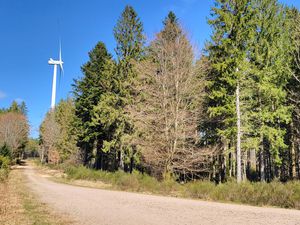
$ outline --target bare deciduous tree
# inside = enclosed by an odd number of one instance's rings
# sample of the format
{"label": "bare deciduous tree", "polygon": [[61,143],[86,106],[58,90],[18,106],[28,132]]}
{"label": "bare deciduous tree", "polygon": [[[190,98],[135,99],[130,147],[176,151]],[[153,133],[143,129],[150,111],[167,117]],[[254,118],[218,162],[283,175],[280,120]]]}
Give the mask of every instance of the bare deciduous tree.
{"label": "bare deciduous tree", "polygon": [[146,165],[151,166],[158,175],[163,175],[165,179],[172,174],[177,173],[188,173],[199,172],[208,169],[204,164],[207,160],[207,154],[210,153],[210,149],[199,148],[197,143],[200,137],[197,129],[202,112],[202,106],[204,84],[203,73],[205,66],[200,60],[195,66],[194,59],[193,49],[184,32],[179,28],[173,28],[170,39],[167,32],[162,32],[156,35],[156,39],[152,42],[149,57],[148,59],[136,64],[138,79],[135,84],[136,97],[133,105],[127,109],[130,116],[135,123],[138,133],[134,141],[137,146],[139,146]]}
{"label": "bare deciduous tree", "polygon": [[54,111],[50,111],[46,116],[40,128],[41,139],[42,141],[40,152],[41,161],[43,162],[58,163],[60,159],[56,144],[59,137],[59,126],[57,122],[55,120],[55,116]]}
{"label": "bare deciduous tree", "polygon": [[23,150],[27,141],[29,131],[29,127],[27,119],[23,114],[14,112],[8,112],[6,113],[0,114],[0,146],[5,144],[9,146],[12,150],[13,157],[20,157]]}

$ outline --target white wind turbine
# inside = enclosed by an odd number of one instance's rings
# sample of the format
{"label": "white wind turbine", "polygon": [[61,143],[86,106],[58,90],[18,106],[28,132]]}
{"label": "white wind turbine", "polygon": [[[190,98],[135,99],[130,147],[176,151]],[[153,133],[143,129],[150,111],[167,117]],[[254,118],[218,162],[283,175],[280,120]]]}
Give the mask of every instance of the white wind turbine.
{"label": "white wind turbine", "polygon": [[52,111],[55,107],[56,93],[56,89],[57,73],[57,65],[61,66],[60,67],[60,72],[63,72],[63,63],[61,53],[61,45],[60,43],[59,50],[59,60],[54,60],[51,58],[49,59],[48,64],[50,65],[54,65],[53,77],[52,90],[51,107]]}

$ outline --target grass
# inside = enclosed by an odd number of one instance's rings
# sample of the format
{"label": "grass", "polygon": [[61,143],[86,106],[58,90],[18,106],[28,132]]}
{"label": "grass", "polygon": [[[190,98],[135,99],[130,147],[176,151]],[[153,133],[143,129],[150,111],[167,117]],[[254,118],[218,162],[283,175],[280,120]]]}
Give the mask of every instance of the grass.
{"label": "grass", "polygon": [[240,203],[258,206],[275,206],[285,208],[291,208],[300,209],[300,182],[289,182],[284,184],[280,182],[262,183],[258,182],[254,183],[249,182],[245,182],[239,185],[233,182],[230,182],[218,185],[215,185],[210,182],[202,182],[198,181],[184,185],[184,195],[188,197],[209,200]]}
{"label": "grass", "polygon": [[[57,166],[49,166],[53,169],[60,169],[65,175],[64,182],[85,186],[97,187],[97,183],[101,183],[106,184],[99,187],[118,190],[139,192],[189,198],[225,202],[230,202],[246,204],[258,206],[272,206],[286,208],[291,208],[300,209],[300,181],[292,181],[285,183],[275,181],[270,183],[265,183],[255,182],[257,183],[245,182],[239,185],[233,181],[217,185],[208,181],[198,181],[181,184],[173,180],[163,181],[159,181],[154,178],[136,171],[130,174],[119,171],[114,173],[90,169],[82,166],[59,165]],[[88,181],[86,182],[82,182],[76,183],[76,181]]]}
{"label": "grass", "polygon": [[4,182],[0,183],[0,224],[11,225],[26,225],[30,224],[35,225],[49,225],[56,224],[61,225],[72,224],[66,218],[53,212],[48,206],[40,202],[33,193],[29,190],[25,184],[26,181],[20,169],[12,169],[7,178]]}

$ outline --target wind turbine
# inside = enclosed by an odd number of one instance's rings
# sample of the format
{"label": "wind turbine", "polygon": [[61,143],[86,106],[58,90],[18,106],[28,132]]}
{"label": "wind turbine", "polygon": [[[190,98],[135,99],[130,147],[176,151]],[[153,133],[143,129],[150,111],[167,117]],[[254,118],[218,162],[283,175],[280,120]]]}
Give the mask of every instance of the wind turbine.
{"label": "wind turbine", "polygon": [[64,73],[63,72],[63,63],[61,53],[61,44],[60,42],[59,49],[59,60],[53,60],[51,57],[48,61],[49,66],[50,65],[54,65],[53,77],[52,90],[51,107],[52,111],[55,107],[56,93],[56,89],[57,73],[57,67],[59,64],[60,68],[60,72]]}

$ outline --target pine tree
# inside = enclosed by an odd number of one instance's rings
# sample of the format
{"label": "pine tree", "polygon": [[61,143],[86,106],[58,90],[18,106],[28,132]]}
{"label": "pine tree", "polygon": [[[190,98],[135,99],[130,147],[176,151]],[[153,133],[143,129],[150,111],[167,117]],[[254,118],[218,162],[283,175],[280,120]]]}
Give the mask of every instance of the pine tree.
{"label": "pine tree", "polygon": [[278,167],[282,161],[280,155],[284,153],[287,149],[285,138],[286,133],[284,126],[290,122],[290,108],[286,103],[287,94],[286,89],[287,82],[289,78],[289,58],[288,54],[289,50],[288,43],[289,38],[285,28],[285,13],[282,6],[278,4],[276,0],[258,0],[254,2],[254,7],[256,11],[256,25],[254,42],[250,49],[250,62],[252,66],[252,72],[253,79],[257,82],[252,95],[253,103],[250,117],[253,122],[251,135],[257,138],[258,142],[258,146],[252,146],[259,149],[259,156],[260,180],[264,181],[265,179],[270,180],[278,173]]}
{"label": "pine tree", "polygon": [[[119,62],[123,62],[125,64],[124,67],[129,66],[131,60],[133,59],[138,60],[142,58],[144,49],[144,45],[145,39],[143,33],[143,27],[142,23],[138,17],[133,7],[127,5],[125,8],[114,29],[114,36],[117,43],[117,46],[115,50],[118,57]],[[127,74],[123,74],[126,76]]]}
{"label": "pine tree", "polygon": [[290,45],[291,68],[290,70],[291,74],[291,78],[287,86],[288,94],[288,103],[292,108],[292,118],[291,122],[287,128],[288,130],[289,145],[290,149],[289,155],[286,160],[290,168],[290,179],[300,178],[300,171],[296,169],[299,168],[299,154],[300,156],[299,148],[300,144],[299,139],[300,129],[300,119],[299,121],[300,111],[300,59],[299,55],[300,51],[300,30],[299,26],[300,20],[300,13],[298,9],[294,8],[287,8],[287,18],[286,31],[289,31]]}
{"label": "pine tree", "polygon": [[249,43],[253,34],[253,13],[251,7],[250,0],[234,1],[229,0],[223,1],[218,0],[212,10],[213,17],[209,22],[212,26],[214,30],[212,41],[208,44],[207,48],[209,55],[209,59],[212,68],[209,75],[207,102],[208,111],[211,118],[209,122],[204,128],[210,127],[208,131],[204,130],[204,135],[213,136],[214,142],[215,143],[222,143],[223,147],[223,155],[228,153],[224,151],[231,146],[237,145],[237,179],[239,183],[242,177],[241,170],[241,158],[240,139],[241,131],[237,132],[237,117],[241,117],[236,113],[241,111],[238,104],[240,96],[237,95],[243,90],[240,90],[243,81],[248,69],[247,60]]}
{"label": "pine tree", "polygon": [[[214,133],[212,137],[216,138],[225,145],[231,146],[237,145],[237,178],[239,182],[246,174],[246,166],[250,163],[246,153],[253,150],[259,153],[260,162],[259,167],[259,175],[261,180],[272,180],[281,162],[280,155],[285,154],[287,147],[285,141],[286,133],[284,128],[290,120],[290,108],[286,103],[286,85],[289,78],[288,69],[289,59],[288,34],[285,30],[286,16],[282,7],[274,0],[250,0],[248,1],[218,1],[216,6],[213,10],[214,19],[210,21],[215,31],[208,49],[212,69],[209,76],[211,81],[208,87],[209,91],[207,103],[211,118],[209,125],[213,127]],[[239,147],[243,149],[240,160]],[[211,134],[212,130],[208,130],[207,134]],[[234,141],[236,134],[238,138]],[[235,125],[237,120],[237,128]]]}
{"label": "pine tree", "polygon": [[167,16],[163,22],[164,27],[162,31],[161,30],[162,37],[169,41],[175,41],[175,40],[177,36],[182,34],[182,31],[179,25],[178,20],[178,19],[174,13],[175,12],[170,11]]}
{"label": "pine tree", "polygon": [[21,113],[26,116],[27,116],[28,111],[27,108],[26,104],[23,100],[21,103],[22,104],[19,104],[14,100],[11,105],[7,110],[7,111],[12,112]]}
{"label": "pine tree", "polygon": [[119,82],[119,78],[116,72],[116,63],[112,60],[107,60],[102,72],[99,80],[101,87],[102,92],[99,96],[98,104],[94,106],[91,112],[92,117],[91,126],[92,129],[98,132],[97,137],[97,148],[96,168],[108,170],[113,171],[118,169],[118,151],[120,148],[120,137],[123,131],[123,126],[124,116],[122,106],[125,104],[121,101],[124,100],[120,97]]}
{"label": "pine tree", "polygon": [[17,113],[21,112],[20,108],[17,102],[14,100],[11,105],[9,109],[8,110],[8,111],[13,112],[17,112]]}
{"label": "pine tree", "polygon": [[134,159],[137,154],[135,145],[131,142],[134,131],[133,123],[129,119],[124,110],[128,105],[132,104],[132,100],[134,94],[130,84],[136,79],[136,73],[133,69],[132,65],[133,61],[141,61],[144,55],[144,48],[145,38],[143,34],[143,25],[134,9],[130,6],[126,6],[114,29],[114,36],[117,43],[116,52],[118,59],[117,71],[119,82],[119,101],[121,105],[119,105],[117,110],[123,120],[119,122],[118,135],[116,142],[117,142],[119,146],[118,159],[120,168],[128,169],[132,171]]}
{"label": "pine tree", "polygon": [[[112,84],[103,81],[102,76],[106,70],[106,66],[107,62],[112,60],[112,56],[108,53],[104,43],[99,42],[92,51],[89,52],[89,61],[82,66],[82,71],[84,75],[80,80],[75,80],[74,88],[75,114],[77,118],[75,121],[75,126],[77,130],[78,138],[78,145],[82,152],[83,161],[85,165],[92,164],[92,160],[95,160],[97,153],[93,152],[95,149],[95,145],[101,141],[97,141],[101,132],[99,127],[95,128],[92,123],[93,111],[94,107],[98,105],[101,95],[104,91],[103,87],[108,87]],[[97,152],[101,151],[102,145],[96,147]]]}
{"label": "pine tree", "polygon": [[28,110],[25,102],[23,100],[19,106],[20,110],[23,115],[27,116]]}

